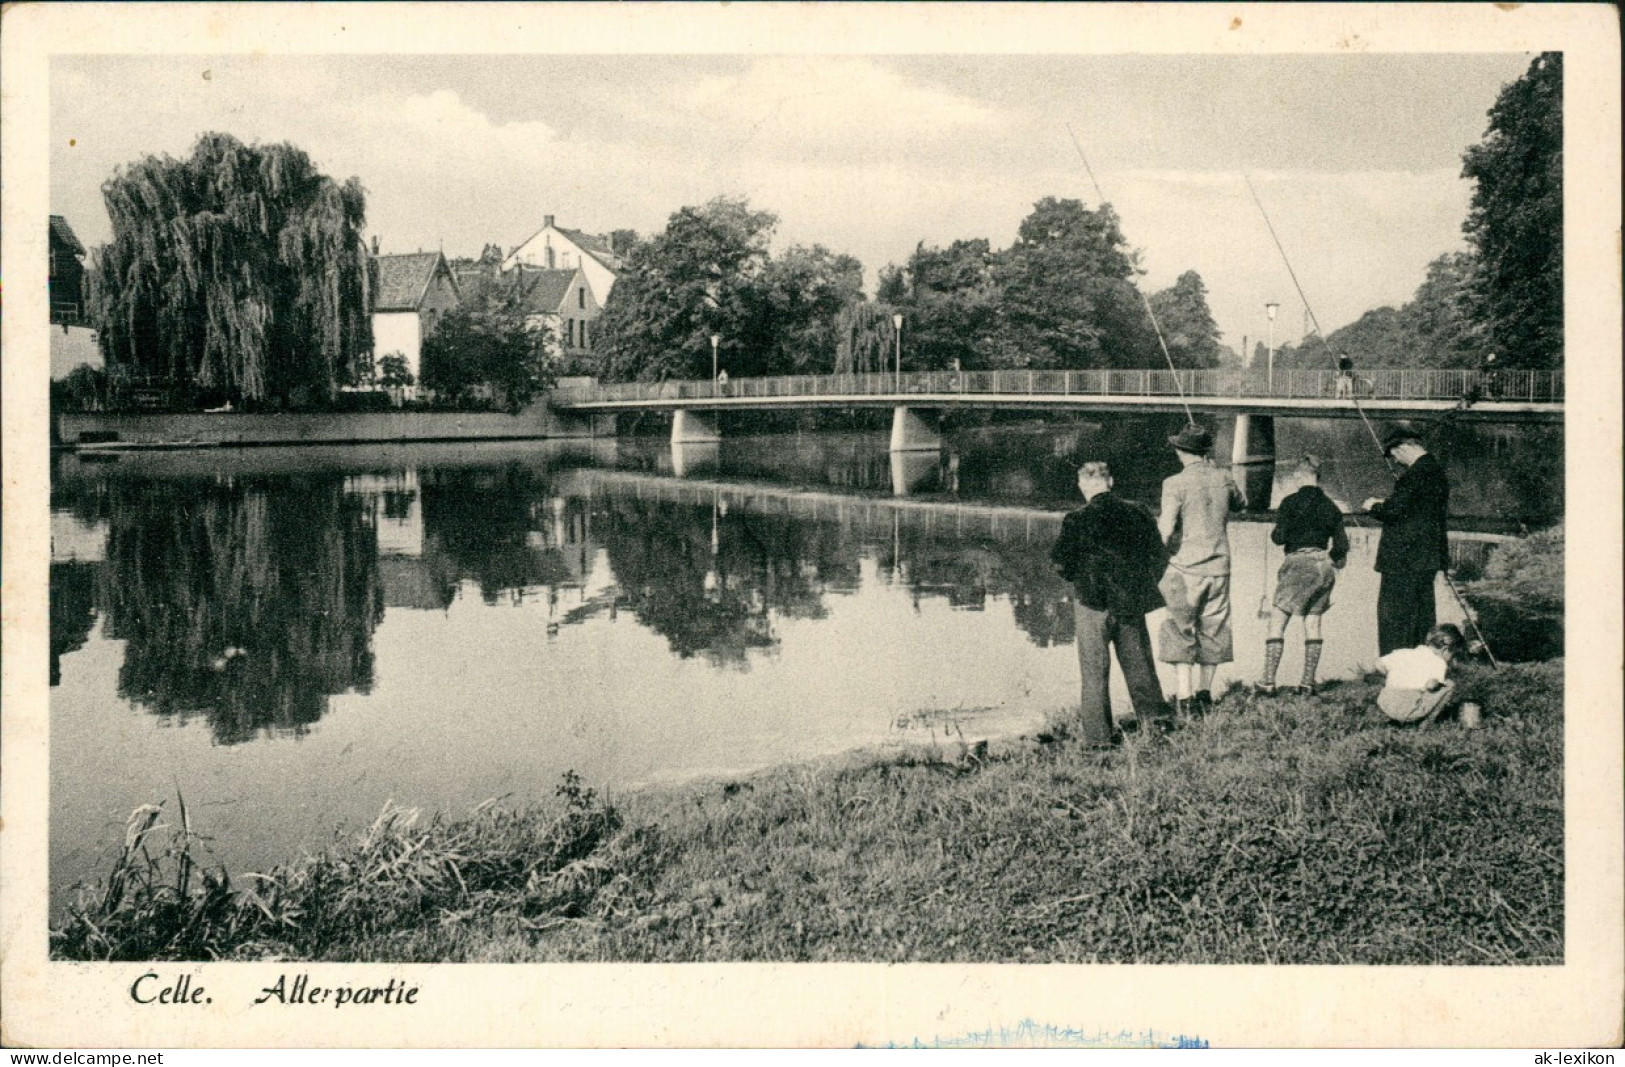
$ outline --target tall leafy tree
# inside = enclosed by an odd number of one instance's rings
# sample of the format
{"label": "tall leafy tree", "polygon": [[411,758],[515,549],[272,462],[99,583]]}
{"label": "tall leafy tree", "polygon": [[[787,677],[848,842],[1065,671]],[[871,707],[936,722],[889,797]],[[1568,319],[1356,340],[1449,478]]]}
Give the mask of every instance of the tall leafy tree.
{"label": "tall leafy tree", "polygon": [[772,213],[752,210],[745,198],[719,197],[700,207],[684,207],[671,216],[663,232],[636,244],[596,326],[605,352],[604,375],[613,380],[654,380],[709,377],[712,354],[710,335],[719,336],[724,367],[762,362],[751,318],[759,308],[753,290],[769,259],[768,244],[777,220]]}
{"label": "tall leafy tree", "polygon": [[330,400],[339,385],[355,379],[370,350],[363,191],[356,178],[340,184],[317,171],[306,154],[290,144],[246,145],[226,134],[208,133],[200,137],[189,159],[149,156],[121,168],[102,186],[113,237],[93,258],[93,312],[109,373],[157,379],[182,394],[205,392],[245,401],[300,405]]}
{"label": "tall leafy tree", "polygon": [[956,240],[942,249],[919,243],[902,274],[882,275],[879,289],[882,300],[890,302],[904,314],[902,361],[904,369],[946,369],[958,362],[964,370],[990,367],[990,349],[999,311],[1000,289],[995,273],[995,256],[986,239]]}
{"label": "tall leafy tree", "polygon": [[1522,77],[1505,87],[1489,113],[1489,126],[1481,143],[1466,149],[1462,174],[1477,183],[1464,231],[1477,254],[1480,268],[1472,281],[1490,341],[1506,366],[1559,368],[1563,362],[1563,187],[1562,54],[1542,53]]}
{"label": "tall leafy tree", "polygon": [[422,355],[422,383],[454,406],[467,404],[483,393],[504,406],[518,411],[552,383],[557,369],[548,351],[551,332],[528,317],[523,307],[520,286],[501,275],[476,281],[464,289],[462,303],[442,316],[434,331],[424,341]]}
{"label": "tall leafy tree", "polygon": [[731,374],[827,374],[834,368],[838,339],[836,323],[842,309],[862,299],[862,264],[850,255],[834,253],[819,244],[809,248],[797,246],[769,259],[745,291],[745,301],[752,311],[743,326],[742,349],[728,365]]}
{"label": "tall leafy tree", "polygon": [[1192,269],[1180,275],[1173,287],[1151,295],[1150,301],[1174,365],[1183,368],[1209,368],[1219,366],[1222,349],[1219,339],[1220,332],[1207,303],[1207,290],[1199,274]]}
{"label": "tall leafy tree", "polygon": [[1135,263],[1110,204],[1089,211],[1079,200],[1045,197],[1021,223],[1015,244],[999,258],[998,277],[1002,287],[1000,357],[1002,365],[1043,369],[1147,366],[1161,361],[1134,282]]}
{"label": "tall leafy tree", "polygon": [[1298,345],[1284,345],[1276,351],[1276,365],[1314,370],[1331,370],[1339,356],[1349,356],[1358,368],[1395,368],[1402,367],[1461,368],[1478,366],[1486,345],[1473,314],[1477,303],[1470,289],[1477,259],[1469,252],[1443,254],[1429,264],[1427,275],[1410,301],[1397,308],[1385,306],[1368,311],[1357,320],[1332,332],[1324,341],[1313,335]]}

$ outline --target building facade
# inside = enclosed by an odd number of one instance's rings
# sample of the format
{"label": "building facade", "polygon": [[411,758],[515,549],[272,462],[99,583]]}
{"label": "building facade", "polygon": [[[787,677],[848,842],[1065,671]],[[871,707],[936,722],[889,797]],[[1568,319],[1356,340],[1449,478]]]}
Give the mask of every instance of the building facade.
{"label": "building facade", "polygon": [[[441,316],[458,306],[460,295],[455,278],[443,254],[436,252],[376,255],[372,259],[372,322],[374,342],[373,357],[375,374],[383,357],[398,353],[404,358],[415,383],[422,382],[422,343],[434,330]],[[407,395],[418,395],[422,386],[414,384]]]}
{"label": "building facade", "polygon": [[585,273],[580,269],[535,269],[519,264],[507,273],[512,280],[528,323],[548,329],[551,335],[549,349],[556,356],[579,363],[589,358],[593,350],[594,323],[602,310]]}
{"label": "building facade", "polygon": [[593,298],[600,308],[606,303],[622,265],[622,260],[610,237],[591,234],[558,226],[554,215],[545,215],[543,227],[511,251],[501,264],[504,273],[521,266],[544,270],[580,270],[585,277]]}
{"label": "building facade", "polygon": [[86,251],[63,216],[51,215],[49,219],[49,270],[48,275],[50,320],[52,324],[66,326],[81,325],[85,320],[85,270],[83,262]]}

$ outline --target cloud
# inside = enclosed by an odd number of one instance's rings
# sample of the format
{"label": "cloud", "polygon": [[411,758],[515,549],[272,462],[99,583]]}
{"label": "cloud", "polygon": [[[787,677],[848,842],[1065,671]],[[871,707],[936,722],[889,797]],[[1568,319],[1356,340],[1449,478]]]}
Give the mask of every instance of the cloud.
{"label": "cloud", "polygon": [[[660,58],[603,67],[583,62],[565,72],[539,61],[421,63],[402,57],[183,57],[76,57],[53,65],[53,210],[66,213],[89,244],[107,237],[98,187],[116,165],[150,152],[186,153],[201,130],[221,129],[246,140],[291,140],[335,178],[358,176],[368,191],[368,224],[390,250],[443,246],[449,254],[473,254],[488,240],[510,247],[529,236],[547,213],[581,229],[658,231],[678,207],[737,193],[781,217],[777,245],[820,243],[863,260],[872,283],[880,266],[904,262],[917,244],[983,236],[1003,248],[1039,197],[1096,198],[1058,118],[1014,92],[995,93],[977,68],[947,82],[948,69],[863,57]],[[1449,169],[1336,171],[1306,161],[1296,169],[1254,170],[1253,178],[1325,328],[1333,329],[1375,306],[1407,300],[1432,257],[1460,246],[1469,187]],[[1112,167],[1137,157],[1130,143],[1101,129],[1088,148],[1131,244],[1142,250],[1148,288],[1166,287],[1187,268],[1202,273],[1216,319],[1232,343],[1263,332],[1262,304],[1275,299],[1286,305],[1277,339],[1301,322],[1291,282],[1237,170]]]}

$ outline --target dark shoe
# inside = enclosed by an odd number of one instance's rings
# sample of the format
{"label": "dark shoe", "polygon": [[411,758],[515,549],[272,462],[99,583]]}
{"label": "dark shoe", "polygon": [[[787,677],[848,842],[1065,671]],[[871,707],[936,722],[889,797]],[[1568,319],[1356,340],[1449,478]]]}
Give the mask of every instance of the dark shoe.
{"label": "dark shoe", "polygon": [[1135,734],[1139,732],[1141,728],[1141,724],[1139,718],[1131,718],[1118,721],[1115,725],[1117,736],[1126,736]]}
{"label": "dark shoe", "polygon": [[1194,720],[1201,717],[1201,709],[1194,697],[1190,698],[1176,698],[1174,705],[1175,717],[1180,720]]}
{"label": "dark shoe", "polygon": [[1200,717],[1211,711],[1213,703],[1211,692],[1207,690],[1196,691],[1193,699],[1196,709],[1196,716]]}

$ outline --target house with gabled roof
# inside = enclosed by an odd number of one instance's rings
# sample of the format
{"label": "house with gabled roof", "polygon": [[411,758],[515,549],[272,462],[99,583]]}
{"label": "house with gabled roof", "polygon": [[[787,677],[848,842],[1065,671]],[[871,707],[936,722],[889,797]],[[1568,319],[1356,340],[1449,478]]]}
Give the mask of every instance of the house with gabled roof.
{"label": "house with gabled roof", "polygon": [[554,215],[545,215],[543,227],[511,251],[502,263],[501,269],[505,273],[521,265],[546,270],[581,270],[599,307],[605,304],[624,262],[614,246],[612,238],[558,226]]}
{"label": "house with gabled roof", "polygon": [[551,348],[554,354],[569,357],[582,357],[592,350],[592,324],[602,310],[584,273],[580,268],[547,270],[518,265],[507,274],[529,323],[547,328],[551,334]]}
{"label": "house with gabled roof", "polygon": [[84,269],[83,260],[87,252],[66,220],[62,215],[49,215],[49,269],[48,278],[50,323],[67,326],[80,324],[85,318]]}
{"label": "house with gabled roof", "polygon": [[443,254],[437,251],[382,255],[377,254],[375,241],[371,280],[374,367],[384,357],[397,353],[404,357],[414,380],[421,381],[421,357],[423,341],[431,334],[444,314],[458,306],[460,295],[457,283]]}

